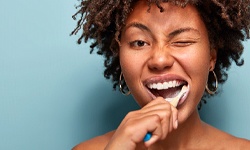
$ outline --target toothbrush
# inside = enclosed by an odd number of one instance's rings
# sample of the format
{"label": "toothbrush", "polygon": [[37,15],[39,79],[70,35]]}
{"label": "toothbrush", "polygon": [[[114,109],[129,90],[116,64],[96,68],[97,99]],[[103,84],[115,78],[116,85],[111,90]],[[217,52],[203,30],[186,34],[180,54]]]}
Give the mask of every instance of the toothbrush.
{"label": "toothbrush", "polygon": [[169,103],[173,105],[171,106],[177,107],[179,101],[184,95],[184,93],[185,95],[188,90],[188,87],[187,86],[183,86],[180,92],[176,97],[172,98],[166,98],[165,100],[169,102],[171,102]]}
{"label": "toothbrush", "polygon": [[[165,100],[169,102],[170,102],[171,105],[175,107],[177,107],[179,100],[183,97],[186,92],[187,92],[188,88],[187,86],[183,86],[180,92],[176,97],[172,98],[166,98]],[[152,133],[150,132],[148,132],[145,136],[143,140],[145,141],[143,142],[147,142],[152,137]]]}

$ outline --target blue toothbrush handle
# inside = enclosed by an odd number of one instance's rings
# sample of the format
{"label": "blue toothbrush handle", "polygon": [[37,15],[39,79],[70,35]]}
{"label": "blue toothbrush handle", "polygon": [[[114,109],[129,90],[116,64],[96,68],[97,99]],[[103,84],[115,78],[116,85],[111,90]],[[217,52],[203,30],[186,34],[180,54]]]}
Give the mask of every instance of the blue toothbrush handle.
{"label": "blue toothbrush handle", "polygon": [[152,138],[152,133],[148,132],[145,136],[143,140],[145,141],[143,142],[148,142],[146,141],[150,140],[151,136]]}

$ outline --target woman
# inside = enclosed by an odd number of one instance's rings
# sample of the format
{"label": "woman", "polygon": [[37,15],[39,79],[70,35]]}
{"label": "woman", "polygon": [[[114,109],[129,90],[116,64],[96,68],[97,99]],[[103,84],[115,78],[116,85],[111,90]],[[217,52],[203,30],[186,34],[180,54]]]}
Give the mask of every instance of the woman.
{"label": "woman", "polygon": [[[228,1],[207,0],[199,1],[192,0],[182,1],[184,0],[174,1],[143,0],[111,1],[92,0],[90,1],[82,1],[81,8],[76,14],[81,14],[81,18],[78,22],[78,26],[71,34],[76,34],[82,26],[84,31],[78,42],[80,43],[84,37],[86,42],[90,39],[94,39],[94,43],[91,45],[92,51],[97,48],[99,54],[104,55],[106,59],[105,64],[105,78],[111,77],[114,83],[114,87],[119,86],[120,90],[125,94],[132,94],[137,103],[141,106],[141,109],[128,113],[117,129],[106,134],[86,141],[76,146],[75,150],[86,149],[127,150],[144,149],[250,149],[250,141],[232,136],[205,123],[200,119],[197,108],[201,105],[200,100],[216,93],[218,83],[222,84],[226,81],[227,73],[224,71],[230,67],[232,60],[239,66],[243,64],[243,60],[240,59],[243,49],[241,42],[249,37],[250,17],[250,1],[226,0]],[[148,132],[152,136],[147,140],[143,139]],[[176,100],[176,105],[172,103]]]}

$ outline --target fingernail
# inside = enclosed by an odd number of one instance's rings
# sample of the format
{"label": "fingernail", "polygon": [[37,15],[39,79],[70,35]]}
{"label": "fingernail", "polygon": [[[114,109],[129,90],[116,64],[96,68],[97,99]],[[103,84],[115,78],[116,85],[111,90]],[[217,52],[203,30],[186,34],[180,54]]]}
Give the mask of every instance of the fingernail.
{"label": "fingernail", "polygon": [[175,123],[175,129],[179,128],[178,127],[178,120],[176,120]]}

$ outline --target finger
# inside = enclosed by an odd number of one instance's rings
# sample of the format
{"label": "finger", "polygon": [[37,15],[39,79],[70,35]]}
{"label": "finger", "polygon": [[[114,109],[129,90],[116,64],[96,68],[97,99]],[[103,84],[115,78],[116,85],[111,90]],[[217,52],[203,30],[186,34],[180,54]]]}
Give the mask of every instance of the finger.
{"label": "finger", "polygon": [[[152,114],[157,114],[159,116],[161,131],[161,135],[159,135],[160,139],[165,139],[170,130],[170,128],[173,128],[172,121],[170,118],[171,118],[171,113],[172,115],[171,111],[167,112],[164,110],[158,111],[160,110],[156,111],[154,111],[156,112]],[[155,124],[156,122],[155,123],[153,119],[151,123],[151,124]],[[149,131],[151,131],[150,129]]]}
{"label": "finger", "polygon": [[156,114],[151,114],[153,115],[148,115],[142,118],[130,118],[125,121],[118,127],[123,135],[129,139],[131,139],[133,142],[138,143],[142,141],[143,141],[144,137],[145,137],[146,133],[150,132],[155,135],[153,136],[161,137],[162,133],[162,129],[161,120],[160,116]]}
{"label": "finger", "polygon": [[172,111],[169,111],[172,113],[169,114],[169,118],[170,118],[168,123],[169,123],[168,133],[169,132],[171,132],[173,128],[173,118]]}
{"label": "finger", "polygon": [[[157,141],[162,138],[163,134],[164,134],[162,128],[163,130],[162,125],[162,123],[160,117],[157,115],[152,115],[151,117],[150,115],[150,120],[152,121],[149,126],[148,124],[148,126],[147,129],[148,127],[148,132],[152,133],[151,134],[151,138],[147,141],[145,142],[145,146],[148,147]],[[155,123],[152,123],[153,122]]]}
{"label": "finger", "polygon": [[[146,118],[149,116],[158,115],[160,121],[161,127],[161,134],[153,134],[158,136],[160,139],[165,139],[168,133],[172,131],[174,127],[174,120],[176,120],[177,116],[177,109],[173,107],[170,103],[165,101],[163,98],[159,97],[158,98],[151,102],[140,110],[129,113],[129,118],[140,119],[144,119],[146,116]],[[148,129],[144,135],[145,136],[147,132],[149,132],[153,129]],[[154,124],[156,123],[152,120],[148,123]],[[143,126],[147,126],[147,123],[143,123]]]}
{"label": "finger", "polygon": [[176,129],[178,128],[178,110],[174,107],[173,106],[171,107],[173,119],[172,121],[173,121],[172,125],[173,123],[173,128]]}
{"label": "finger", "polygon": [[162,97],[157,97],[157,98],[153,100],[143,107],[144,108],[152,107],[152,106],[160,104],[164,104],[168,102]]}
{"label": "finger", "polygon": [[152,135],[151,139],[143,143],[146,145],[144,146],[148,148],[149,147],[155,143],[159,140],[159,137],[156,135]]}
{"label": "finger", "polygon": [[[162,133],[161,139],[165,139],[168,133],[172,131],[175,127],[173,123],[176,118],[177,109],[174,108],[170,103],[165,101],[164,99],[162,102],[162,98],[158,98],[154,103],[152,101],[151,105],[147,105],[142,111],[143,114],[142,113],[141,117],[145,117],[144,115],[149,115],[158,114],[160,116],[162,127],[163,135]],[[172,112],[173,111],[175,112]]]}
{"label": "finger", "polygon": [[[145,113],[141,116],[139,117],[145,118],[143,117],[154,115],[158,115],[159,117],[162,130],[161,139],[165,139],[168,133],[172,131],[173,129],[173,118],[172,113],[171,106],[167,106],[165,107],[161,107],[161,109],[151,110],[146,113]],[[155,120],[152,120],[151,124],[152,122],[152,124],[156,122],[153,122]]]}
{"label": "finger", "polygon": [[160,97],[156,99],[151,102],[145,106],[141,109],[141,113],[146,113],[153,110],[164,109],[169,110],[171,109],[170,105],[171,107],[171,104],[162,98]]}

